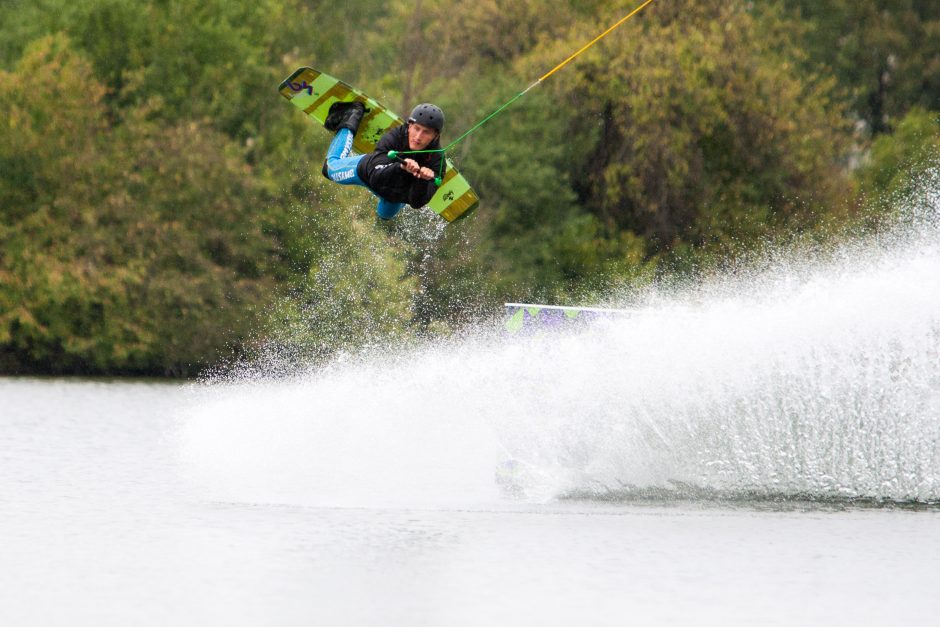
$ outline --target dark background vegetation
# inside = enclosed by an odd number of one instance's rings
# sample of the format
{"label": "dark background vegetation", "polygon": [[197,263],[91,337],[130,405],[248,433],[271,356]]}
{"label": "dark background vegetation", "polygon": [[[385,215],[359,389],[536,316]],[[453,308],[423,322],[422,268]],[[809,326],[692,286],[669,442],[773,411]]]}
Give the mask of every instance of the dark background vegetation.
{"label": "dark background vegetation", "polygon": [[376,228],[370,194],[331,185],[318,174],[329,136],[279,97],[275,87],[295,66],[313,65],[358,86],[404,114],[416,102],[433,101],[449,116],[445,138],[454,138],[632,9],[634,2],[582,0],[247,1],[6,0],[0,4],[0,373],[147,374],[189,376],[223,361],[273,345],[311,359],[376,341],[450,332],[506,300],[593,303],[671,274],[693,275],[775,242],[795,237],[831,238],[849,223],[875,225],[940,147],[940,2],[906,0],[786,0],[754,3],[737,0],[659,0],[455,148],[451,155],[484,199],[473,217],[447,227],[438,239],[401,229]]}

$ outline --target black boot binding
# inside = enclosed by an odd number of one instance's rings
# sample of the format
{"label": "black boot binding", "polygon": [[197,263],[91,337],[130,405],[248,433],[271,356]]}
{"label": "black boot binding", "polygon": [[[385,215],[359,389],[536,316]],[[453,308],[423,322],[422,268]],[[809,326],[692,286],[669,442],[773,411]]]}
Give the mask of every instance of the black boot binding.
{"label": "black boot binding", "polygon": [[[335,132],[343,128],[348,128],[354,135],[357,131],[360,123],[365,112],[365,106],[360,102],[336,102],[331,106],[327,117],[324,123],[324,127],[328,130]],[[323,176],[329,179],[327,160],[323,162],[322,172]]]}
{"label": "black boot binding", "polygon": [[344,128],[351,130],[355,134],[365,112],[365,107],[363,103],[359,102],[336,102],[331,106],[327,117],[324,122],[324,126],[327,130],[335,132]]}

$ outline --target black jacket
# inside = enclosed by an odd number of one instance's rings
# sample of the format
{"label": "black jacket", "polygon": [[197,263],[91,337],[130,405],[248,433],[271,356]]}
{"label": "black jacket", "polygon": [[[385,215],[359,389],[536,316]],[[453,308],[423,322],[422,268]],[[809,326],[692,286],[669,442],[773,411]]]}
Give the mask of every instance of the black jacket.
{"label": "black jacket", "polygon": [[[357,168],[358,177],[374,192],[381,197],[391,202],[404,202],[415,208],[421,208],[429,202],[437,190],[434,180],[426,181],[418,178],[404,170],[400,161],[390,159],[387,153],[393,150],[403,152],[409,150],[407,134],[407,124],[388,130],[377,143],[374,151],[364,156],[360,161]],[[430,168],[438,176],[442,177],[445,170],[441,168],[442,153],[422,153],[410,155],[404,155],[398,159],[411,158],[421,166]],[[441,146],[436,138],[426,149],[437,149]]]}

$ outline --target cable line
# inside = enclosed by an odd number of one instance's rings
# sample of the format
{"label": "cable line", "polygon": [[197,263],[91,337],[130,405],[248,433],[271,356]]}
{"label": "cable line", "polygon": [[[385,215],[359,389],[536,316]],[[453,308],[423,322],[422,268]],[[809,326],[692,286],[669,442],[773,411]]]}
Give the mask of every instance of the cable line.
{"label": "cable line", "polygon": [[[389,157],[393,159],[400,155],[407,154],[434,153],[438,152],[443,153],[450,149],[511,105],[516,101],[598,42],[654,1],[646,0],[644,2],[581,48],[539,78],[525,89],[517,94],[456,139],[443,148],[426,150],[410,151],[389,151]],[[435,182],[440,186],[444,165],[444,159],[441,159],[441,171]]]}

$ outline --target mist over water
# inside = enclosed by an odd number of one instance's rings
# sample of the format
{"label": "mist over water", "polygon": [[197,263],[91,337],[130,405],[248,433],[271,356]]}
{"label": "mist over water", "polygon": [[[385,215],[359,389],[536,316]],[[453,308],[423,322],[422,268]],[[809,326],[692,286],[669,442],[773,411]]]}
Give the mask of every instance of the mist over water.
{"label": "mist over water", "polygon": [[271,377],[235,375],[194,390],[192,403],[181,421],[182,456],[197,489],[209,498],[226,501],[336,506],[490,507],[513,500],[542,501],[574,495],[591,498],[788,498],[940,502],[940,197],[934,184],[928,190],[911,200],[898,227],[888,234],[851,243],[824,258],[795,252],[777,257],[762,269],[729,274],[682,292],[650,292],[633,314],[599,321],[587,327],[521,337],[509,335],[499,323],[487,323],[464,335],[424,346],[349,357],[325,367]]}

